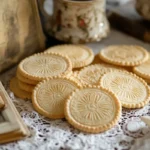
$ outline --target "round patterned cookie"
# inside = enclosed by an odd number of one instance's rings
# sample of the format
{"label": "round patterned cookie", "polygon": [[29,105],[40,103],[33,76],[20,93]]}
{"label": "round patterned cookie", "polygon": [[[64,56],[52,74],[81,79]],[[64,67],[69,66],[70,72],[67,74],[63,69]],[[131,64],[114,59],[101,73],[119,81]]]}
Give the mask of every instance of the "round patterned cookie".
{"label": "round patterned cookie", "polygon": [[110,72],[103,75],[100,81],[100,85],[105,88],[113,92],[121,102],[122,106],[128,108],[139,108],[143,107],[149,102],[150,98],[150,91],[148,86],[146,82],[142,79],[138,77],[134,74],[128,72],[120,71],[113,71],[115,72]]}
{"label": "round patterned cookie", "polygon": [[22,61],[21,62],[18,67],[19,71],[21,75],[30,79],[31,80],[41,81],[41,80],[49,78],[56,76],[66,76],[70,74],[72,70],[72,65],[69,59],[66,57],[59,54],[51,53],[40,53],[31,56],[27,58]]}
{"label": "round patterned cookie", "polygon": [[19,80],[24,83],[28,84],[35,85],[39,83],[39,81],[33,80],[30,79],[21,75],[17,69],[16,77],[17,75],[18,80]]}
{"label": "round patterned cookie", "polygon": [[67,55],[70,59],[72,63],[73,68],[78,68],[88,65],[93,61],[94,57],[94,55],[91,49],[85,46],[81,45],[75,45],[69,44],[71,45],[60,45],[49,48],[46,52],[54,52],[59,53],[63,55]]}
{"label": "round patterned cookie", "polygon": [[34,85],[28,84],[25,83],[19,80],[18,81],[19,88],[25,91],[29,92],[33,93],[32,92],[35,87]]}
{"label": "round patterned cookie", "polygon": [[139,46],[127,45],[117,45],[119,46],[115,45],[117,46],[110,46],[103,49],[99,52],[99,55],[100,59],[101,59],[106,62],[109,63],[116,65],[123,66],[136,66],[141,64],[148,60],[149,56],[148,52],[143,48]]}
{"label": "round patterned cookie", "polygon": [[113,127],[118,121],[120,117],[121,113],[121,106],[119,100],[109,91],[100,87],[89,87],[91,86],[77,90],[74,92],[72,94],[68,99],[65,104],[65,116],[69,123],[76,128],[83,131],[91,133],[97,133],[105,131]]}
{"label": "round patterned cookie", "polygon": [[75,89],[80,88],[80,85],[74,81],[68,78],[56,77],[58,78],[54,78],[42,81],[42,82],[37,85],[33,92],[32,98],[32,102],[35,109],[41,114],[49,118],[56,119],[60,118],[64,118],[64,105],[65,101],[69,96]]}
{"label": "round patterned cookie", "polygon": [[149,60],[144,63],[140,65],[133,68],[133,72],[139,76],[146,79],[150,80],[150,59],[147,59]]}
{"label": "round patterned cookie", "polygon": [[108,72],[120,69],[123,69],[112,65],[104,64],[94,64],[96,65],[91,65],[84,68],[80,70],[77,77],[80,79],[82,84],[85,85],[98,85],[99,83],[100,77],[102,77],[102,75]]}
{"label": "round patterned cookie", "polygon": [[27,92],[19,88],[18,79],[15,77],[13,77],[10,82],[10,89],[14,94],[16,96],[19,98],[27,100],[25,99],[31,99],[31,95],[33,95],[29,92]]}

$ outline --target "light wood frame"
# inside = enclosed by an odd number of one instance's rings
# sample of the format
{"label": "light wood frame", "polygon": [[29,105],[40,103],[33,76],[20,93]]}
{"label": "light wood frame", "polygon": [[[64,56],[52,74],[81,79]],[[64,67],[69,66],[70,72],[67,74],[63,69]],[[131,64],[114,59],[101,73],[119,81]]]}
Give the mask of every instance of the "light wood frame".
{"label": "light wood frame", "polygon": [[[12,101],[5,90],[1,82],[0,83],[0,95],[5,103],[5,108],[1,111],[1,115],[0,130],[0,144],[12,141],[17,140],[29,135],[29,131],[28,129],[23,122],[21,118]],[[5,120],[3,121],[2,122],[2,117]]]}

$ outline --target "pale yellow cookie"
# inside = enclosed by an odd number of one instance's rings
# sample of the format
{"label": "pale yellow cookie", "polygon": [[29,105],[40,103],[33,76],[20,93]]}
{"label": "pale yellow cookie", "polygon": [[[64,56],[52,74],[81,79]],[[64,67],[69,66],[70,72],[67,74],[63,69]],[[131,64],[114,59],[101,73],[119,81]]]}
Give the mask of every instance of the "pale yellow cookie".
{"label": "pale yellow cookie", "polygon": [[51,47],[47,50],[45,51],[48,52],[54,52],[59,53],[63,55],[67,55],[70,59],[72,63],[73,67],[74,68],[78,68],[89,65],[91,62],[92,64],[93,58],[94,60],[94,55],[92,51],[89,47],[82,45],[77,45],[69,44],[71,45],[67,44],[69,45],[60,45],[52,47]]}
{"label": "pale yellow cookie", "polygon": [[35,87],[35,85],[27,84],[19,80],[18,81],[19,88],[25,91],[29,92],[33,93],[32,92]]}
{"label": "pale yellow cookie", "polygon": [[139,76],[145,79],[146,79],[150,80],[150,59],[147,59],[149,60],[144,63],[140,65],[133,68],[133,72]]}
{"label": "pale yellow cookie", "polygon": [[5,104],[1,96],[0,97],[0,111],[5,105]]}
{"label": "pale yellow cookie", "polygon": [[35,109],[36,110],[41,114],[49,118],[56,119],[60,118],[64,118],[64,105],[65,101],[69,96],[75,89],[80,88],[80,85],[74,81],[68,78],[56,77],[58,78],[54,78],[42,81],[42,82],[37,85],[33,92],[32,98],[32,102]]}
{"label": "pale yellow cookie", "polygon": [[72,70],[72,65],[69,59],[66,57],[59,54],[53,53],[40,53],[31,56],[27,58],[22,61],[21,62],[18,67],[19,71],[21,75],[28,78],[32,80],[41,81],[44,79],[50,78],[56,76],[66,76],[70,74]]}
{"label": "pale yellow cookie", "polygon": [[72,72],[71,76],[69,78],[73,80],[78,83],[81,87],[83,86],[82,82],[78,77],[78,75],[79,71],[76,71]]}
{"label": "pale yellow cookie", "polygon": [[20,89],[18,83],[18,79],[15,77],[11,79],[10,84],[10,89],[14,94],[16,96],[22,99],[31,99],[31,95],[33,95],[29,92],[27,92],[25,91]]}
{"label": "pale yellow cookie", "polygon": [[99,52],[99,55],[100,59],[101,59],[106,62],[109,63],[116,65],[123,66],[136,66],[141,64],[148,60],[149,56],[148,52],[143,48],[139,46],[129,45],[116,45],[114,46],[109,46],[103,49]]}
{"label": "pale yellow cookie", "polygon": [[28,79],[28,78],[21,75],[17,69],[16,77],[17,75],[18,80],[20,80],[20,81],[25,83],[28,84],[35,85],[39,83],[39,81]]}
{"label": "pale yellow cookie", "polygon": [[123,69],[115,66],[114,66],[106,64],[94,64],[96,65],[91,65],[84,68],[80,71],[79,72],[77,77],[80,79],[82,84],[85,85],[97,85],[99,84],[99,80],[102,75],[108,72],[115,70],[121,69]]}
{"label": "pale yellow cookie", "polygon": [[139,108],[143,107],[149,102],[150,98],[150,93],[149,88],[146,82],[145,81],[134,74],[128,72],[122,71],[113,71],[115,72],[110,72],[103,75],[100,81],[100,85],[105,88],[113,92],[117,97],[120,101],[123,107],[130,108]]}
{"label": "pale yellow cookie", "polygon": [[65,104],[65,116],[69,123],[76,128],[83,131],[91,133],[97,133],[105,131],[113,127],[118,121],[120,117],[121,113],[121,106],[119,100],[109,91],[100,87],[87,87],[75,91],[72,94],[68,99]]}

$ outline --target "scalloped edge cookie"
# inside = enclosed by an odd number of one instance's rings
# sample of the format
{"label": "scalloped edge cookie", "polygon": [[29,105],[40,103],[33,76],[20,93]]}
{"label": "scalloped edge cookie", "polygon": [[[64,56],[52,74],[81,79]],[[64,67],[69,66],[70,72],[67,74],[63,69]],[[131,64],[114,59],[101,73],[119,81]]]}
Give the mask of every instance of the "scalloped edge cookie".
{"label": "scalloped edge cookie", "polygon": [[32,94],[29,92],[27,92],[19,88],[18,81],[19,80],[15,77],[13,77],[10,81],[10,89],[14,94],[16,96],[19,98],[27,100],[25,99],[31,99]]}
{"label": "scalloped edge cookie", "polygon": [[[65,106],[65,117],[70,124],[76,128],[82,131],[90,133],[97,133],[105,131],[113,127],[119,120],[121,116],[121,110],[122,110],[120,102],[114,94],[108,90],[103,88],[99,86],[89,86],[79,89],[75,90],[69,97],[66,101]],[[77,93],[75,92],[77,92],[83,89],[88,89],[86,88],[93,89],[98,89],[103,91],[107,93],[112,97],[115,102],[117,107],[116,112],[116,116],[110,123],[99,127],[100,126],[95,126],[85,125],[78,122],[73,118],[71,114],[69,109],[70,107],[71,98]]]}
{"label": "scalloped edge cookie", "polygon": [[[148,62],[146,61],[146,62],[138,66],[134,67],[133,68],[133,72],[139,76],[145,79],[150,80],[150,74],[146,73],[145,73],[141,70],[140,69],[141,67],[146,68],[142,65],[144,65]],[[148,61],[149,62],[150,62],[150,58]],[[149,68],[150,70],[150,66],[149,64]]]}
{"label": "scalloped edge cookie", "polygon": [[46,53],[38,53],[28,57],[21,61],[19,65],[18,66],[18,71],[22,76],[31,80],[40,81],[44,80],[45,79],[51,78],[52,76],[47,77],[37,76],[31,74],[27,72],[23,69],[23,66],[24,62],[28,60],[29,58],[29,60],[34,57],[44,55],[48,56],[46,55],[53,55],[61,57],[65,60],[68,65],[65,72],[62,73],[57,75],[56,77],[59,76],[67,76],[71,73],[72,69],[72,65],[70,59],[65,56],[61,55],[57,53],[48,53],[44,52]]}
{"label": "scalloped edge cookie", "polygon": [[19,80],[18,81],[19,88],[25,91],[33,93],[31,92],[34,90],[35,86],[36,85],[27,84]]}
{"label": "scalloped edge cookie", "polygon": [[40,82],[38,81],[29,79],[26,77],[25,77],[20,74],[18,68],[17,71],[16,76],[18,79],[19,80],[24,83],[34,85],[36,85]]}
{"label": "scalloped edge cookie", "polygon": [[33,91],[32,96],[32,103],[36,111],[45,116],[51,119],[60,119],[65,117],[63,113],[63,115],[55,115],[55,111],[53,115],[48,113],[47,114],[47,110],[46,112],[43,108],[40,108],[42,107],[38,104],[36,96],[37,91],[42,84],[48,81],[55,79],[62,79],[63,81],[63,79],[74,83],[78,88],[81,88],[81,86],[75,81],[67,77],[54,77],[44,80],[37,85]]}
{"label": "scalloped edge cookie", "polygon": [[[80,68],[88,65],[91,64],[94,58],[94,54],[92,50],[88,47],[84,45],[80,45],[79,43],[79,45],[71,44],[62,44],[64,45],[59,45],[48,48],[45,52],[50,53],[50,52],[54,52],[55,51],[51,49],[56,48],[57,48],[57,47],[61,49],[61,46],[63,49],[63,46],[67,46],[70,47],[70,51],[71,51],[71,47],[76,47],[78,53],[78,48],[81,48],[85,50],[89,53],[89,57],[87,59],[80,61],[82,60],[72,61],[69,55],[68,56],[66,52],[66,57],[67,55],[70,59],[72,63],[72,67],[75,68]],[[60,52],[57,52],[60,54],[65,55]]]}
{"label": "scalloped edge cookie", "polygon": [[78,77],[78,75],[79,71],[76,71],[72,72],[72,73],[69,78],[72,80],[73,80],[78,83],[82,88],[83,86],[82,82]]}
{"label": "scalloped edge cookie", "polygon": [[[134,78],[138,80],[144,85],[147,90],[147,95],[146,99],[141,102],[137,104],[133,104],[125,103],[121,102],[122,106],[126,108],[141,108],[145,106],[150,100],[150,89],[147,84],[146,81],[134,74],[130,72],[124,71],[114,71],[114,73],[121,72],[123,72],[128,75],[133,77]],[[103,81],[102,81],[105,76],[110,73],[110,72],[105,74],[101,77],[100,82],[100,86],[102,86],[104,88],[102,84]],[[110,89],[105,88],[108,90]],[[113,73],[112,71],[111,73]]]}
{"label": "scalloped edge cookie", "polygon": [[[149,56],[149,52],[148,54],[147,50],[140,46],[134,45],[113,45],[109,46],[100,50],[99,55],[100,59],[101,59],[106,62],[112,64],[120,66],[125,66],[130,67],[128,66],[133,67],[139,65],[143,63],[148,60]],[[113,47],[120,47],[120,49],[124,46],[133,47],[140,49],[140,51],[142,51],[144,55],[143,59],[136,61],[131,62],[125,61],[120,61],[113,59],[109,58],[105,55],[105,51],[110,48]],[[114,50],[115,52],[115,49]]]}

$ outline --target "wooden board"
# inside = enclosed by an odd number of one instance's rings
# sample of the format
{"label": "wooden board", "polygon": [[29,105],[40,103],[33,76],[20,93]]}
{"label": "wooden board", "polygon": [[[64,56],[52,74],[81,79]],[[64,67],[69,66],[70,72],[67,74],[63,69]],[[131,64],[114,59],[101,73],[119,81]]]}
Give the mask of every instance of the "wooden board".
{"label": "wooden board", "polygon": [[0,95],[4,101],[6,105],[4,109],[1,111],[0,116],[0,144],[16,140],[23,138],[29,135],[29,131],[28,129],[23,122],[12,101],[9,97],[3,86],[0,81]]}

